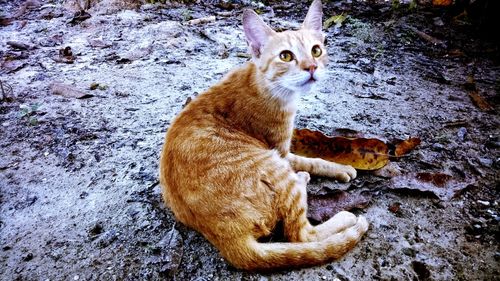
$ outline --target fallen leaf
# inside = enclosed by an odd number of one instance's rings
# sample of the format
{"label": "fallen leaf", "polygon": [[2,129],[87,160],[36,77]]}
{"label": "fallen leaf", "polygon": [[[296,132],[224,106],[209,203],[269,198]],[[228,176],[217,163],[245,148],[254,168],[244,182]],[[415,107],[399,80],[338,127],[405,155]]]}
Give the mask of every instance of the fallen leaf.
{"label": "fallen leaf", "polygon": [[415,190],[426,193],[431,193],[442,200],[449,200],[454,198],[458,195],[467,187],[471,184],[471,182],[462,180],[459,181],[455,179],[450,175],[443,173],[434,173],[423,172],[419,173],[412,173],[392,178],[389,187],[390,189],[403,190]]}
{"label": "fallen leaf", "polygon": [[7,41],[6,44],[15,49],[22,50],[31,50],[36,48],[36,47],[27,43],[22,42],[18,41]]}
{"label": "fallen leaf", "polygon": [[448,6],[452,4],[453,2],[453,0],[432,0],[432,4],[435,6]]}
{"label": "fallen leaf", "polygon": [[483,111],[492,111],[493,109],[493,107],[479,94],[477,90],[473,90],[468,93],[473,102],[477,107]]}
{"label": "fallen leaf", "polygon": [[398,157],[402,156],[408,153],[421,143],[421,142],[420,138],[416,137],[411,137],[407,139],[400,142],[396,144],[396,147],[394,153],[395,156]]}
{"label": "fallen leaf", "polygon": [[389,211],[393,213],[399,213],[401,205],[401,203],[397,202],[395,202],[391,204],[388,208]]}
{"label": "fallen leaf", "polygon": [[57,62],[70,64],[74,63],[75,59],[75,57],[73,54],[71,47],[67,46],[67,47],[59,49],[59,53],[58,56],[54,57],[53,56],[53,60]]}
{"label": "fallen leaf", "polygon": [[13,20],[9,18],[0,18],[0,26],[6,26],[10,25]]}
{"label": "fallen leaf", "polygon": [[9,60],[5,61],[0,64],[2,69],[6,71],[8,73],[13,73],[23,68],[27,65],[27,63],[23,61],[13,60]]}
{"label": "fallen leaf", "polygon": [[323,29],[328,29],[331,25],[336,24],[337,26],[341,26],[343,22],[347,19],[348,16],[343,14],[333,16],[326,20],[323,25]]}
{"label": "fallen leaf", "polygon": [[389,161],[388,148],[386,144],[380,140],[372,138],[356,138],[352,139],[343,137],[330,137],[326,136],[320,132],[307,129],[295,129],[291,147],[291,152],[308,157],[316,157],[342,164],[350,165],[356,169],[365,170],[376,170],[386,165]]}
{"label": "fallen leaf", "polygon": [[308,218],[314,222],[320,223],[326,221],[337,213],[344,210],[361,209],[366,208],[371,199],[371,194],[368,192],[359,192],[354,194],[350,194],[341,190],[335,190],[334,192],[326,195],[308,195]]}
{"label": "fallen leaf", "polygon": [[93,95],[84,92],[77,89],[73,86],[64,84],[59,82],[53,82],[50,86],[50,91],[54,94],[63,96],[68,98],[72,98],[81,99],[93,97]]}
{"label": "fallen leaf", "polygon": [[80,23],[92,17],[91,16],[91,15],[85,11],[84,10],[80,10],[74,14],[74,16],[69,23],[75,25]]}

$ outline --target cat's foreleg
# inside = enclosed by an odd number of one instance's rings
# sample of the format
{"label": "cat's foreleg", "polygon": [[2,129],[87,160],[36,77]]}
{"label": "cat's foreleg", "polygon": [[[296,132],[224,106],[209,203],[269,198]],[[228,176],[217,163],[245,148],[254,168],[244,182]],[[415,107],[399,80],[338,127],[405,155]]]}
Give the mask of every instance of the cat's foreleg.
{"label": "cat's foreleg", "polygon": [[335,178],[340,181],[348,182],[356,177],[357,173],[355,169],[352,166],[340,164],[328,161],[318,158],[311,158],[300,156],[290,153],[288,153],[286,157],[292,167],[296,171],[305,171],[309,173],[314,175],[331,177]]}

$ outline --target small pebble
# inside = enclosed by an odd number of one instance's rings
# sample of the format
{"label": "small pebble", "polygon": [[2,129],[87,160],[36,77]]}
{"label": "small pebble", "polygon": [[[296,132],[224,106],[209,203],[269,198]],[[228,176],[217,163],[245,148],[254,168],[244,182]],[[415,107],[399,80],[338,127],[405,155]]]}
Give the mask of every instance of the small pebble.
{"label": "small pebble", "polygon": [[439,17],[434,17],[436,18],[433,18],[434,25],[439,26],[444,26],[444,24],[443,20]]}
{"label": "small pebble", "polygon": [[79,276],[77,275],[76,274],[73,278],[73,280],[76,280],[74,281],[79,280]]}
{"label": "small pebble", "polygon": [[459,141],[462,142],[464,141],[466,137],[468,132],[466,128],[464,127],[462,127],[458,129],[457,136]]}
{"label": "small pebble", "polygon": [[435,151],[442,151],[444,149],[444,145],[443,145],[439,143],[434,143],[431,148]]}
{"label": "small pebble", "polygon": [[485,206],[489,206],[490,204],[490,202],[481,200],[477,200],[477,202]]}
{"label": "small pebble", "polygon": [[479,162],[484,166],[487,167],[491,167],[493,165],[493,161],[492,159],[484,158],[479,158]]}

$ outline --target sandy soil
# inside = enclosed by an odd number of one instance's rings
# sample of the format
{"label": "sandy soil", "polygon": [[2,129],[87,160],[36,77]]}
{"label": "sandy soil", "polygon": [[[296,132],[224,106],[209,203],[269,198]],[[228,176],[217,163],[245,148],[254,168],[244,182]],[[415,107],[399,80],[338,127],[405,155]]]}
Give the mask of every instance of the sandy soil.
{"label": "sandy soil", "polygon": [[[203,237],[178,223],[161,202],[157,177],[158,159],[165,131],[185,102],[219,80],[229,69],[246,61],[246,47],[239,20],[243,4],[215,5],[219,1],[190,5],[145,5],[135,10],[119,10],[101,3],[88,11],[90,18],[74,24],[70,23],[75,16],[59,2],[27,7],[12,23],[0,26],[1,81],[4,89],[0,101],[0,280],[227,280],[500,280],[498,168],[500,143],[498,110],[499,62],[497,38],[480,38],[475,26],[452,17],[458,15],[451,10],[422,8],[410,11],[407,6],[330,3],[325,6],[326,17],[343,12],[351,17],[340,26],[327,29],[328,49],[331,59],[328,78],[313,92],[302,98],[296,127],[315,129],[331,135],[337,128],[346,128],[387,139],[420,136],[422,145],[407,157],[391,164],[391,170],[405,174],[417,172],[448,173],[457,181],[471,183],[450,199],[437,197],[432,193],[394,187],[394,180],[363,172],[350,184],[341,184],[329,179],[313,178],[310,194],[323,194],[339,188],[353,193],[365,190],[373,196],[369,207],[354,212],[364,214],[371,223],[370,231],[354,250],[338,261],[316,267],[263,274],[243,272],[230,267]],[[273,27],[283,29],[298,27],[308,5],[299,4],[246,5],[260,10]],[[0,1],[3,17],[10,17],[20,11],[20,1]],[[475,89],[494,108],[486,112],[474,104],[468,94]],[[185,24],[188,19],[216,15],[216,21],[195,25]],[[64,63],[73,58],[60,56],[60,48],[71,47],[74,63]],[[24,50],[8,45],[8,40],[28,44]],[[67,85],[64,91],[54,91],[54,83]],[[437,42],[419,36],[417,30],[432,36]]]}

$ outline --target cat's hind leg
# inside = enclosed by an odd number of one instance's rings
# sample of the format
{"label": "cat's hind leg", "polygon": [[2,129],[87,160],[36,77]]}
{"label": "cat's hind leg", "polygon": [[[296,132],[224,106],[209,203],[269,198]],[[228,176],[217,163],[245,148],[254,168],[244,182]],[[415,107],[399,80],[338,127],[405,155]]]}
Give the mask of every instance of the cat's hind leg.
{"label": "cat's hind leg", "polygon": [[290,182],[282,195],[283,197],[281,207],[284,225],[284,229],[285,235],[290,242],[301,242],[318,241],[326,239],[334,234],[342,232],[358,223],[358,218],[352,213],[345,211],[340,212],[325,222],[316,226],[312,226],[307,218],[307,195],[306,186],[310,179],[308,172],[298,172],[295,177],[290,177]]}
{"label": "cat's hind leg", "polygon": [[291,242],[298,242],[317,241],[316,232],[307,218],[307,197],[306,186],[310,179],[309,173],[305,172],[294,173],[294,172],[290,170],[288,179],[277,184],[284,186],[280,190],[282,191],[279,196],[280,197],[278,201],[280,214],[283,220],[284,232],[286,238]]}
{"label": "cat's hind leg", "polygon": [[340,232],[320,241],[305,242],[285,243],[261,243],[251,236],[239,236],[232,239],[219,240],[216,246],[220,249],[223,256],[237,268],[249,270],[263,270],[285,268],[291,268],[318,265],[339,258],[356,245],[367,230],[368,224],[363,217],[359,217],[356,224]]}

